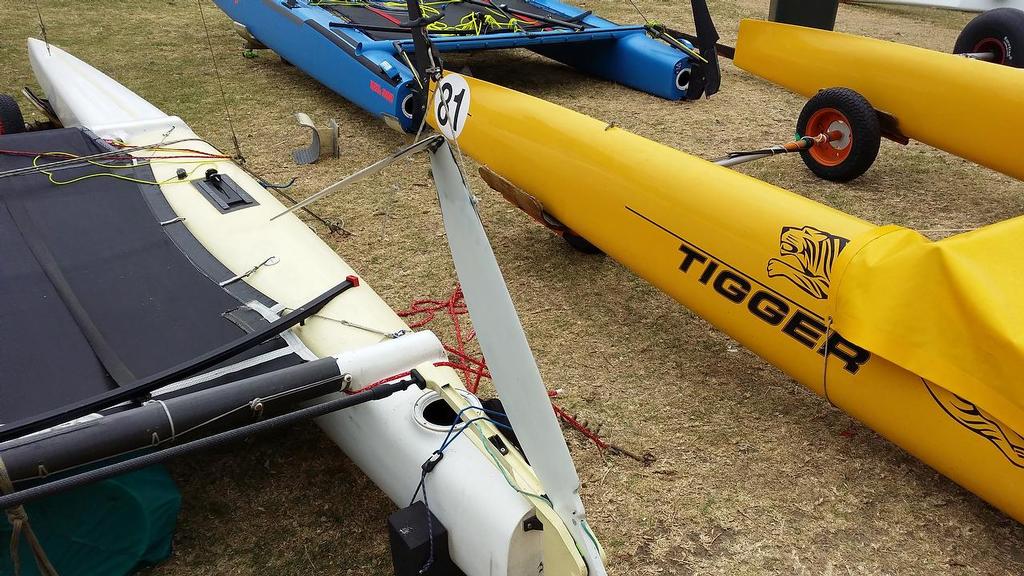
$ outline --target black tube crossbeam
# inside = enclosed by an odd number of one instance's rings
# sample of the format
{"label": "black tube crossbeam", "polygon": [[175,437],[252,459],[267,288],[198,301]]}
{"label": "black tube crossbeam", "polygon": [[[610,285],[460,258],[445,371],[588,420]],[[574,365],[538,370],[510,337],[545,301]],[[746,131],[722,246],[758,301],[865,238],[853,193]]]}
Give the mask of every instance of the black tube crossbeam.
{"label": "black tube crossbeam", "polygon": [[198,391],[192,391],[164,399],[159,396],[139,407],[117,412],[71,426],[61,427],[0,444],[0,455],[14,484],[64,473],[77,467],[170,443],[180,442],[281,414],[299,404],[344,389],[346,378],[334,357],[328,357]]}
{"label": "black tube crossbeam", "polygon": [[328,290],[313,300],[271,323],[262,329],[248,334],[207,353],[130,384],[42,414],[15,422],[0,429],[0,442],[27,435],[86,415],[123,402],[140,402],[147,399],[152,391],[200,373],[230,358],[246,351],[294,327],[318,312],[338,295],[359,284],[359,279],[351,275],[344,281]]}
{"label": "black tube crossbeam", "polygon": [[324,402],[251,424],[181,444],[177,444],[170,447],[111,464],[0,496],[0,509],[8,509],[88,484],[94,483],[160,463],[174,458],[242,439],[252,435],[305,420],[322,416],[368,402],[385,398],[414,386],[424,389],[427,383],[417,371],[413,370],[408,379],[380,385],[366,391]]}

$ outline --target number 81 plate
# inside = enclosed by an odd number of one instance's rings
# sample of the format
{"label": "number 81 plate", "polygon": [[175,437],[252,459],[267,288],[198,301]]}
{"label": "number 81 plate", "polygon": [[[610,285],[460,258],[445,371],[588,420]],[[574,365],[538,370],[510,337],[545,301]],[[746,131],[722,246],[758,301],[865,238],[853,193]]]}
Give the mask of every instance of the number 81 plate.
{"label": "number 81 plate", "polygon": [[467,121],[470,104],[470,89],[464,77],[457,74],[449,74],[441,79],[434,94],[433,112],[436,125],[445,137],[449,139],[457,139]]}

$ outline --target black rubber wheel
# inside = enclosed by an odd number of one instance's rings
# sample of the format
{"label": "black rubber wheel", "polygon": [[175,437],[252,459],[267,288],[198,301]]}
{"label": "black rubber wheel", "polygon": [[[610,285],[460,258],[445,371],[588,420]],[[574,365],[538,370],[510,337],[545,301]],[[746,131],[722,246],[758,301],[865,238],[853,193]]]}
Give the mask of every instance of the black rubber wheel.
{"label": "black rubber wheel", "polygon": [[11,96],[6,94],[0,94],[0,134],[11,134],[25,132],[25,124],[23,116],[17,101]]}
{"label": "black rubber wheel", "polygon": [[563,239],[574,249],[582,253],[594,255],[604,254],[602,250],[591,243],[581,236],[569,231],[563,232]]}
{"label": "black rubber wheel", "polygon": [[881,139],[881,129],[877,113],[868,101],[858,93],[846,88],[829,88],[819,92],[807,102],[800,114],[797,126],[797,135],[814,137],[826,132],[840,136],[838,140],[817,144],[800,153],[805,164],[819,178],[835,182],[848,182],[864,174],[877,158]]}
{"label": "black rubber wheel", "polygon": [[996,56],[994,63],[1020,68],[1024,67],[1024,56],[1021,52],[1024,48],[1024,11],[1015,8],[1003,7],[984,12],[969,22],[957,38],[953,51],[956,54],[983,52],[993,52]]}

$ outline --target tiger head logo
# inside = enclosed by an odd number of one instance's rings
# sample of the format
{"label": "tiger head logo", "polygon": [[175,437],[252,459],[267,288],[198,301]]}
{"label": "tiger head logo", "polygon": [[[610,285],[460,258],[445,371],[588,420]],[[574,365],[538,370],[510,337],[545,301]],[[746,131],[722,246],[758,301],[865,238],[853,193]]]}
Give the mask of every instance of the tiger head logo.
{"label": "tiger head logo", "polygon": [[849,243],[848,239],[828,233],[810,226],[796,227],[782,227],[780,238],[780,257],[769,259],[767,267],[768,277],[783,277],[813,297],[819,299],[827,299],[831,270],[835,259],[845,246]]}

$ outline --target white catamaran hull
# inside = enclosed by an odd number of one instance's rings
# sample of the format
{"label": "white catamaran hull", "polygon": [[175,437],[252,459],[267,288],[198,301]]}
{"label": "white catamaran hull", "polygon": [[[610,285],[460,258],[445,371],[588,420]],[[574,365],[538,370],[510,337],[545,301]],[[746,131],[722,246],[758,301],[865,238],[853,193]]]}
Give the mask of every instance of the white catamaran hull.
{"label": "white catamaran hull", "polygon": [[[188,182],[173,182],[176,169],[193,170],[189,164],[151,163],[157,181],[173,180],[160,187],[170,205],[208,252],[238,275],[275,255],[280,261],[246,277],[246,282],[284,306],[299,306],[355,272],[293,214],[272,220],[285,206],[230,160],[199,161],[199,173],[213,167],[243,187],[259,205],[221,214]],[[448,529],[452,558],[467,575],[543,574],[546,531],[524,530],[524,522],[536,514],[536,508],[520,495],[481,447],[482,440],[470,431],[456,439],[426,481],[430,509]],[[29,53],[33,69],[57,115],[65,125],[86,128],[102,138],[123,140],[129,147],[196,138],[174,146],[214,153],[218,150],[198,138],[181,119],[166,114],[109,77],[58,48],[30,38]],[[421,466],[441,444],[449,427],[429,424],[422,417],[423,407],[438,397],[437,392],[410,390],[318,419],[318,424],[399,507],[408,505],[420,480]],[[311,351],[320,357],[374,344],[408,327],[365,282],[330,302],[320,313],[293,331]],[[428,364],[417,367],[427,380],[469,396],[453,369]],[[146,149],[135,155],[152,156],[160,154]],[[512,477],[526,483],[526,474]],[[344,490],[344,480],[339,479],[339,490]],[[352,326],[372,327],[373,332]]]}

